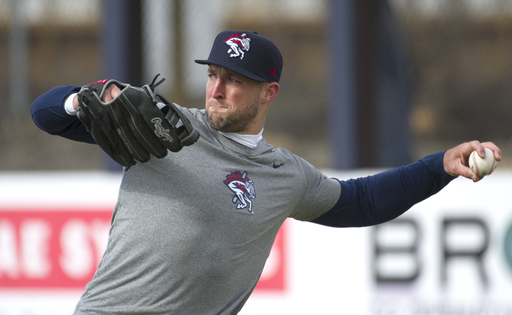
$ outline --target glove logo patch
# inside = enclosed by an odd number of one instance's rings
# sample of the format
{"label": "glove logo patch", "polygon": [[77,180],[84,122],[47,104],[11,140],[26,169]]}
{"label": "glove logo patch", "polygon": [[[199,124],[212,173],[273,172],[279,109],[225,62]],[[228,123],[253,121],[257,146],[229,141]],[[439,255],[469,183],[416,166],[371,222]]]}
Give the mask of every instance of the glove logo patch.
{"label": "glove logo patch", "polygon": [[236,206],[237,210],[243,209],[247,209],[249,213],[253,213],[252,206],[252,199],[256,198],[255,190],[253,181],[249,179],[247,172],[242,173],[238,171],[236,171],[226,176],[224,183],[234,194],[232,201]]}
{"label": "glove logo patch", "polygon": [[155,130],[154,131],[156,136],[163,139],[165,141],[173,142],[175,140],[171,137],[170,133],[170,131],[169,129],[165,129],[162,125],[162,121],[160,118],[156,117],[151,120],[151,121],[154,125]]}
{"label": "glove logo patch", "polygon": [[249,51],[250,49],[250,43],[251,39],[247,37],[246,33],[240,34],[241,33],[237,33],[232,35],[230,35],[225,41],[224,39],[225,44],[229,46],[231,48],[226,52],[231,55],[229,56],[232,57],[240,57],[241,60],[243,60],[245,54],[244,51]]}

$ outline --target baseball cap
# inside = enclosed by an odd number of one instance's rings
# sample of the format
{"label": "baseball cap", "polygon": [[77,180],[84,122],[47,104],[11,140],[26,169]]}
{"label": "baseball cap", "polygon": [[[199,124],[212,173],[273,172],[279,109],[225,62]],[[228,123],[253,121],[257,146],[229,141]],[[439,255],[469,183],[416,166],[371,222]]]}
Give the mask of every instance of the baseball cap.
{"label": "baseball cap", "polygon": [[215,39],[209,56],[207,60],[195,60],[196,63],[203,64],[214,64],[226,68],[251,79],[262,82],[279,82],[282,70],[283,62],[282,56],[279,50],[274,43],[265,37],[260,35],[255,32],[245,31],[228,30],[220,33]]}

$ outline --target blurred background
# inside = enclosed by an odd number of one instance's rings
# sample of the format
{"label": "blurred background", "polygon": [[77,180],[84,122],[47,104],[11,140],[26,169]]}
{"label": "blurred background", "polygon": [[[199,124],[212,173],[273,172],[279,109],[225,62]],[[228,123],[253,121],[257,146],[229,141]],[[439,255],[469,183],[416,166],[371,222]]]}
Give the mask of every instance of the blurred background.
{"label": "blurred background", "polygon": [[71,142],[39,131],[30,119],[29,106],[38,96],[59,85],[83,85],[104,78],[113,78],[136,85],[148,84],[158,72],[167,80],[158,90],[173,101],[183,106],[203,108],[206,67],[194,64],[193,59],[207,57],[215,34],[226,29],[253,30],[273,40],[281,50],[285,61],[280,94],[273,104],[267,120],[264,135],[271,144],[289,149],[320,168],[341,169],[398,166],[469,140],[493,141],[503,149],[504,160],[499,168],[509,167],[512,143],[509,127],[512,116],[510,102],[512,95],[512,0],[391,0],[387,1],[269,0],[186,0],[163,1],[159,0],[0,0],[0,170],[10,171],[37,170],[99,170],[109,168],[108,158],[95,146]]}
{"label": "blurred background", "polygon": [[243,315],[262,314],[512,314],[512,219],[510,185],[512,174],[512,139],[510,129],[512,115],[512,0],[70,0],[0,0],[0,314],[70,314],[84,287],[94,273],[106,245],[112,210],[115,204],[121,176],[120,170],[97,146],[77,143],[39,131],[30,118],[30,107],[34,100],[54,87],[65,85],[82,85],[109,77],[138,86],[149,83],[157,73],[167,79],[156,90],[182,106],[204,108],[206,68],[192,61],[207,58],[215,35],[226,29],[254,31],[273,40],[285,57],[280,94],[271,106],[264,133],[267,142],[298,154],[332,177],[345,179],[369,175],[383,168],[396,167],[469,140],[492,141],[502,148],[503,158],[495,174],[476,184],[463,178],[455,179],[444,191],[415,206],[402,217],[384,225],[365,229],[330,229],[289,219],[281,230],[255,292],[243,309]]}

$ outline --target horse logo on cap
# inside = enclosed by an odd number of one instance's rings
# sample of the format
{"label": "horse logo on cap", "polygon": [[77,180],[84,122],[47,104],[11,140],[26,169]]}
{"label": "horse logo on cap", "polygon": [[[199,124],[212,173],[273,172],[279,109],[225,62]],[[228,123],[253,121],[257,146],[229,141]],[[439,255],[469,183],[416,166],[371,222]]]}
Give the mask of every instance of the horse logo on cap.
{"label": "horse logo on cap", "polygon": [[251,39],[247,37],[246,33],[240,34],[241,33],[237,33],[232,35],[230,35],[225,41],[224,39],[225,44],[229,46],[230,47],[227,53],[230,54],[230,57],[239,57],[242,61],[244,57],[244,51],[249,51],[250,47],[250,43]]}
{"label": "horse logo on cap", "polygon": [[256,196],[253,181],[248,178],[247,172],[242,173],[238,171],[235,171],[228,175],[224,181],[225,185],[235,194],[232,199],[233,204],[237,204],[236,205],[237,210],[248,208],[249,213],[253,213],[252,206],[252,201]]}

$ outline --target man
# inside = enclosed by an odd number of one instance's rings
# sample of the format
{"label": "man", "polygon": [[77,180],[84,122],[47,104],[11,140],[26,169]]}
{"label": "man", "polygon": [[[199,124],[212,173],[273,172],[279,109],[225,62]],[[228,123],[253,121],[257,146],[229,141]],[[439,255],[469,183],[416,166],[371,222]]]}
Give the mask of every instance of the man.
{"label": "man", "polygon": [[[344,181],[328,178],[302,159],[283,149],[275,149],[266,143],[262,133],[268,108],[277,95],[282,68],[282,57],[276,46],[268,39],[255,33],[242,31],[224,31],[217,36],[208,59],[195,62],[208,65],[205,110],[180,108],[201,136],[195,144],[160,159],[153,158],[145,163],[137,163],[124,173],[105,254],[93,279],[87,286],[74,314],[238,314],[255,287],[280,226],[288,217],[335,227],[366,226],[382,223],[397,217],[416,203],[436,193],[460,174],[475,181],[481,180],[467,166],[468,157],[474,149],[484,156],[484,147],[490,148],[498,161],[502,151],[492,143],[467,142],[447,151],[428,156],[415,163],[369,177]],[[75,114],[79,104],[75,95],[80,86],[56,87],[39,98],[32,105],[31,114],[36,124],[44,131],[78,141],[95,143]],[[109,102],[120,92],[116,85],[110,85],[103,101]]]}

